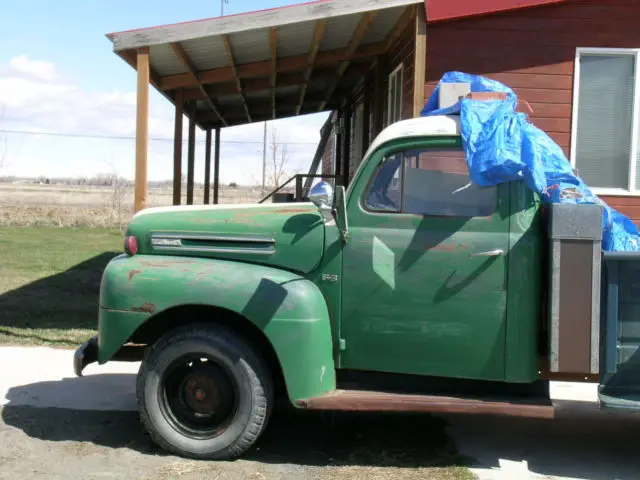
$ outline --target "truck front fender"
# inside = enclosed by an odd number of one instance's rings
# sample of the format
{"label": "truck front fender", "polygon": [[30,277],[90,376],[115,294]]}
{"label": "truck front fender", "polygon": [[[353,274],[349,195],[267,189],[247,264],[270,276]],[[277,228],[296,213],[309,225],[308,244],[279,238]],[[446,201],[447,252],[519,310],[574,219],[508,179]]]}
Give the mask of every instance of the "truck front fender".
{"label": "truck front fender", "polygon": [[138,255],[131,257],[123,255],[111,260],[103,274],[100,296],[99,337],[98,362],[103,363],[109,360],[121,346],[129,340],[136,330],[155,316],[174,308],[184,306],[215,306],[237,313],[251,322],[262,331],[274,350],[281,367],[290,400],[295,404],[297,400],[318,396],[335,389],[335,373],[331,324],[327,306],[321,291],[313,282],[293,273],[266,266],[222,260]]}

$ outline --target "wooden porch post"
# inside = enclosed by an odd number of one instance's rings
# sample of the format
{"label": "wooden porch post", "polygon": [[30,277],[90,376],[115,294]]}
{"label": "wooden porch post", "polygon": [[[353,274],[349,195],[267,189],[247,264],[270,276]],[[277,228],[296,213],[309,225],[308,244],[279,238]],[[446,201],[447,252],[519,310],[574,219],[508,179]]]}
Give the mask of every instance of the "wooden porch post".
{"label": "wooden porch post", "polygon": [[205,154],[205,167],[204,190],[204,204],[210,204],[210,181],[211,159],[211,151],[212,133],[210,127],[206,131]]}
{"label": "wooden porch post", "polygon": [[425,85],[426,67],[427,45],[427,27],[425,10],[424,5],[420,4],[415,6],[417,8],[415,32],[415,46],[414,69],[414,86],[413,109],[413,116],[417,118],[424,107],[425,101]]}
{"label": "wooden porch post", "polygon": [[335,127],[336,128],[335,155],[335,168],[333,174],[337,176],[334,181],[334,185],[341,185],[342,183],[339,176],[342,171],[342,149],[343,127],[342,129],[343,121],[343,115],[342,111],[338,111]]}
{"label": "wooden porch post", "polygon": [[187,176],[187,205],[193,205],[194,181],[195,148],[195,112],[192,112],[189,118],[188,135],[188,162],[187,169],[188,167]]}
{"label": "wooden porch post", "polygon": [[382,131],[384,124],[384,114],[385,100],[387,97],[384,91],[384,81],[385,67],[383,55],[379,55],[377,59],[376,66],[374,72],[374,101],[373,124],[373,136],[377,136]]}
{"label": "wooden porch post", "polygon": [[183,89],[177,89],[175,96],[175,113],[174,136],[174,167],[173,178],[173,205],[180,205],[181,201],[181,188],[182,166],[182,142],[183,120]]}
{"label": "wooden porch post", "polygon": [[137,100],[136,123],[136,155],[134,209],[135,213],[147,207],[148,198],[148,125],[150,69],[149,62],[149,49],[145,47],[137,50]]}
{"label": "wooden porch post", "polygon": [[342,154],[343,158],[342,163],[342,176],[341,185],[347,187],[349,182],[350,159],[351,153],[351,123],[352,117],[351,106],[348,99],[343,112],[343,141]]}
{"label": "wooden porch post", "polygon": [[220,127],[217,127],[215,131],[215,144],[214,167],[214,174],[213,197],[213,203],[218,205],[219,191],[219,178],[220,144]]}
{"label": "wooden porch post", "polygon": [[[364,156],[369,146],[370,131],[371,113],[371,97],[370,93],[369,76],[365,80],[365,84],[363,104],[363,111],[362,109],[363,119],[361,137],[361,155]],[[359,165],[363,158],[359,158],[357,161]]]}

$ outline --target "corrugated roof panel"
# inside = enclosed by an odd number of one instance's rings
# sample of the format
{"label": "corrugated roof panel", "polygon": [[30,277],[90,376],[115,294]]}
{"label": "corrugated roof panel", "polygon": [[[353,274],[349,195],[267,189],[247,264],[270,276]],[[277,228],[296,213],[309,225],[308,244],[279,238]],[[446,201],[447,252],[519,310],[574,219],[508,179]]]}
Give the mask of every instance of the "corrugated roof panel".
{"label": "corrugated roof panel", "polygon": [[269,42],[270,29],[260,29],[230,35],[230,43],[235,63],[240,64],[256,62],[270,59],[271,57]]}
{"label": "corrugated roof panel", "polygon": [[313,76],[307,88],[307,92],[314,92],[325,91],[329,88],[331,81],[330,77],[324,76]]}
{"label": "corrugated roof panel", "polygon": [[223,42],[221,36],[211,36],[182,42],[182,46],[197,70],[206,70],[223,67],[229,64]]}
{"label": "corrugated roof panel", "polygon": [[271,93],[268,89],[263,91],[259,91],[246,93],[245,97],[247,101],[256,102],[270,102],[271,97]]}
{"label": "corrugated roof panel", "polygon": [[358,24],[364,15],[360,13],[356,14],[335,17],[329,19],[326,27],[325,32],[321,46],[321,50],[328,50],[347,47],[350,40]]}
{"label": "corrugated roof panel", "polygon": [[225,107],[232,106],[238,104],[242,104],[243,100],[241,95],[237,94],[231,95],[225,95],[217,97],[217,101],[219,105]]}
{"label": "corrugated roof panel", "polygon": [[278,98],[283,97],[292,96],[299,92],[300,88],[300,86],[293,85],[293,86],[280,87],[276,88],[276,97]]}
{"label": "corrugated roof panel", "polygon": [[283,26],[278,28],[278,57],[284,57],[308,54],[315,29],[315,22],[302,22]]}
{"label": "corrugated roof panel", "polygon": [[361,42],[363,44],[371,43],[383,41],[393,29],[406,8],[394,8],[392,9],[387,9],[379,12],[376,16],[367,30]]}
{"label": "corrugated roof panel", "polygon": [[174,54],[169,44],[163,44],[161,45],[157,45],[150,47],[150,63],[153,69],[161,76],[179,74],[188,72],[186,69]]}

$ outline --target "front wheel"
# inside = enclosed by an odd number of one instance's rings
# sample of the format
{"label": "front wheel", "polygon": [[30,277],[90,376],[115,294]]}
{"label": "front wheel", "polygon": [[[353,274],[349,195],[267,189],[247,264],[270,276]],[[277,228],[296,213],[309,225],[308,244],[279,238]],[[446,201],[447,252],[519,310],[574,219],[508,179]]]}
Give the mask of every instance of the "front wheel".
{"label": "front wheel", "polygon": [[264,430],[269,417],[273,400],[271,375],[263,360],[241,337],[218,325],[182,327],[165,335],[152,346],[143,361],[137,380],[137,395],[141,421],[157,444],[175,454],[191,458],[220,460],[238,457],[251,447]]}

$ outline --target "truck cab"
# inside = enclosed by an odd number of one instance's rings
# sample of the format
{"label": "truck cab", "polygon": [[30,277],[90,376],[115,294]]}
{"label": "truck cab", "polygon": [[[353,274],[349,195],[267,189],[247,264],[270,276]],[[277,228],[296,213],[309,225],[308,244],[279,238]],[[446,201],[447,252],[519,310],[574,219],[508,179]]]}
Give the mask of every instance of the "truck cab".
{"label": "truck cab", "polygon": [[[277,398],[299,409],[458,412],[551,418],[555,410],[549,398],[549,379],[566,379],[599,382],[603,334],[599,308],[565,321],[556,283],[562,280],[555,268],[550,225],[563,223],[560,213],[555,220],[537,195],[519,181],[484,188],[471,181],[461,141],[459,116],[418,117],[390,125],[373,141],[347,190],[321,182],[312,189],[309,203],[167,207],[145,209],[134,216],[124,236],[124,252],[106,266],[101,286],[97,336],[77,349],[73,365],[78,376],[89,363],[119,360],[142,360],[136,383],[141,420],[157,444],[176,454],[196,458],[223,459],[241,456],[263,433]],[[566,326],[571,322],[597,341],[568,347]],[[590,291],[600,302],[599,259],[585,272],[595,289]],[[581,235],[571,241],[587,244],[593,260],[600,253],[598,239]],[[572,260],[584,266],[583,256]]]}

